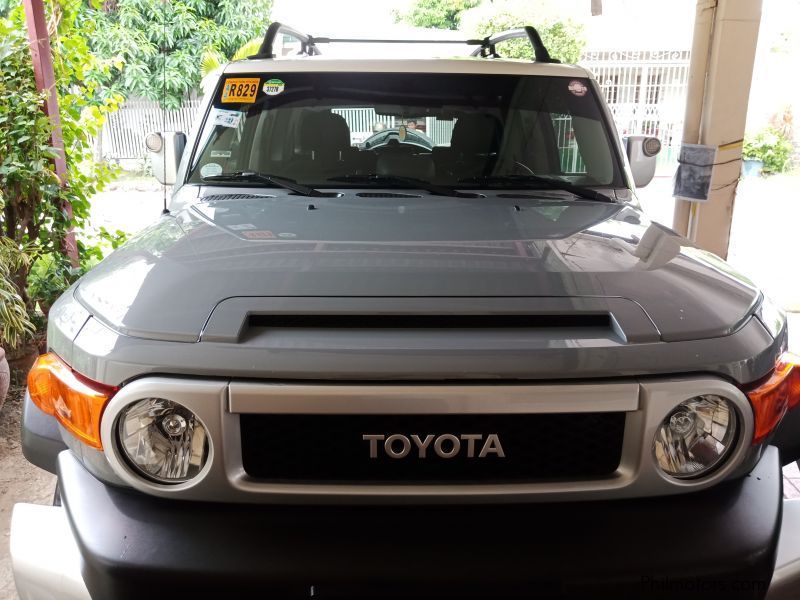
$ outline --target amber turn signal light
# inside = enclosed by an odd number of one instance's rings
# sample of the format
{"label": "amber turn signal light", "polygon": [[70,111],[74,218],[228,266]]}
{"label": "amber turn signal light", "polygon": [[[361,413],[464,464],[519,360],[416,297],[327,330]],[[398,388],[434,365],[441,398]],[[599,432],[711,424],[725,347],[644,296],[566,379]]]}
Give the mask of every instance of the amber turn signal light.
{"label": "amber turn signal light", "polygon": [[774,431],[787,411],[792,409],[800,404],[800,357],[787,352],[781,356],[771,374],[751,389],[745,390],[753,409],[755,420],[755,426],[753,444],[761,443]]}
{"label": "amber turn signal light", "polygon": [[42,411],[55,417],[68,431],[82,442],[94,448],[102,449],[100,434],[100,422],[105,406],[118,388],[93,382],[77,374],[57,356],[51,352],[38,357],[27,378],[28,388],[31,399]]}

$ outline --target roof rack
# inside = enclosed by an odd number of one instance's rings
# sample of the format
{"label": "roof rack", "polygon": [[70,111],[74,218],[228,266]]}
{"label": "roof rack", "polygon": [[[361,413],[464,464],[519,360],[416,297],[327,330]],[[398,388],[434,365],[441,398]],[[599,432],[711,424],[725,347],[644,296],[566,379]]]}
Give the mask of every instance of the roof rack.
{"label": "roof rack", "polygon": [[484,56],[499,57],[495,48],[496,44],[513,39],[527,38],[533,48],[535,61],[545,63],[560,63],[560,61],[551,57],[538,32],[533,26],[525,26],[521,28],[510,29],[485,38],[481,42],[481,47],[472,52],[472,56]]}
{"label": "roof rack", "polygon": [[475,56],[499,58],[495,44],[512,39],[528,39],[533,49],[535,61],[545,63],[560,63],[557,59],[552,58],[543,43],[539,34],[535,28],[531,26],[508,30],[482,39],[452,40],[440,39],[436,40],[422,39],[371,39],[316,37],[309,34],[305,34],[293,28],[278,22],[273,22],[269,26],[257,54],[250,56],[251,59],[271,59],[276,57],[274,50],[274,44],[279,34],[285,34],[298,40],[301,45],[299,54],[311,56],[322,54],[316,44],[335,43],[388,43],[411,44],[464,44],[472,46],[479,46],[470,55]]}
{"label": "roof rack", "polygon": [[256,59],[266,58],[271,59],[276,57],[273,51],[274,42],[277,36],[281,33],[291,36],[301,42],[301,49],[300,54],[313,55],[317,55],[321,54],[315,44],[316,40],[310,35],[306,35],[291,27],[276,21],[271,23],[268,27],[258,53],[247,58]]}

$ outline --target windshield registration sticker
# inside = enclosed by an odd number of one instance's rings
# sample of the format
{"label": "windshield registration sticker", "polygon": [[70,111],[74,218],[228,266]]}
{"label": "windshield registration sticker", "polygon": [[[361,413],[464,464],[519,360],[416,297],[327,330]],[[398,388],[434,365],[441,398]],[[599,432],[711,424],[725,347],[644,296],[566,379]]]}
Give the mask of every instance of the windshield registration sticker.
{"label": "windshield registration sticker", "polygon": [[214,109],[214,116],[213,125],[217,126],[221,126],[229,128],[236,128],[240,124],[242,113],[238,111],[232,110]]}
{"label": "windshield registration sticker", "polygon": [[259,78],[230,78],[225,81],[221,98],[221,103],[254,103],[256,98],[257,93],[260,80]]}
{"label": "windshield registration sticker", "polygon": [[263,88],[264,93],[271,96],[277,95],[283,92],[285,88],[285,84],[282,80],[278,79],[270,79],[264,83]]}

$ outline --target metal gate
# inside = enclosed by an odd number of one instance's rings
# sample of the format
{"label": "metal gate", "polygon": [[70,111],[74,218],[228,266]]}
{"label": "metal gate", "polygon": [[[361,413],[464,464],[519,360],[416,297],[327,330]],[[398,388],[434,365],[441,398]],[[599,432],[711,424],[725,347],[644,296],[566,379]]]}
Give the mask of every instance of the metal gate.
{"label": "metal gate", "polygon": [[690,51],[602,51],[585,53],[580,64],[592,71],[601,88],[610,107],[620,135],[634,135],[639,134],[657,137],[661,140],[663,149],[658,160],[658,171],[662,174],[671,174],[675,169],[682,135],[689,67]]}

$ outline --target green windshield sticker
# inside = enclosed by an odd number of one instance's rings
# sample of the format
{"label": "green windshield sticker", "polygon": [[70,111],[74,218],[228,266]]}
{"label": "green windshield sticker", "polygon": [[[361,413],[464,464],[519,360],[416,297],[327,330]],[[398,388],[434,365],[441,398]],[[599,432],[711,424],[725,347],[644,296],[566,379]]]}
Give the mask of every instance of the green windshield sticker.
{"label": "green windshield sticker", "polygon": [[271,96],[279,94],[283,92],[285,88],[285,84],[282,80],[278,79],[268,79],[264,84],[262,89],[264,93]]}

